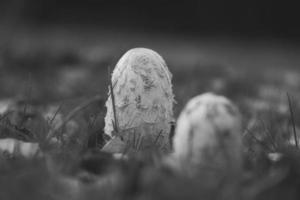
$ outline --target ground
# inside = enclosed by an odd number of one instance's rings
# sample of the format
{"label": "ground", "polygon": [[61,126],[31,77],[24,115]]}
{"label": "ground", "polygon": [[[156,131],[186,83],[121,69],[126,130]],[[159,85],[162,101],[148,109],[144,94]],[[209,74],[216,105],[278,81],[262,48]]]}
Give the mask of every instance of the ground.
{"label": "ground", "polygon": [[[125,198],[148,199],[164,199],[168,198],[179,199],[221,199],[298,199],[300,195],[298,191],[300,172],[299,151],[295,143],[294,133],[298,131],[299,117],[300,82],[299,59],[300,48],[295,44],[282,40],[217,37],[188,37],[128,32],[89,30],[90,31],[64,30],[60,29],[17,31],[10,35],[2,35],[0,65],[0,107],[1,115],[0,138],[11,137],[30,142],[40,142],[43,150],[51,155],[41,158],[27,159],[3,156],[0,160],[0,199],[88,199],[100,198],[115,199]],[[242,174],[234,175],[223,171],[214,178],[204,170],[200,172],[197,178],[183,177],[179,176],[163,165],[152,155],[138,155],[126,161],[114,161],[110,155],[100,153],[99,148],[108,140],[103,135],[103,120],[105,113],[104,103],[107,96],[109,78],[108,67],[113,68],[121,55],[132,47],[146,47],[155,50],[164,57],[173,76],[173,87],[177,103],[174,109],[176,118],[187,101],[194,96],[209,91],[224,95],[232,100],[240,107],[243,117],[245,168]],[[75,109],[80,110],[72,116],[72,121],[62,128],[66,132],[75,132],[72,142],[67,142],[58,150],[44,143],[44,139],[55,125],[51,124],[41,116],[52,108],[52,112],[59,111],[64,118]],[[4,110],[8,107],[14,111],[8,114]],[[96,101],[87,103],[96,96]],[[234,179],[240,180],[238,185]]]}

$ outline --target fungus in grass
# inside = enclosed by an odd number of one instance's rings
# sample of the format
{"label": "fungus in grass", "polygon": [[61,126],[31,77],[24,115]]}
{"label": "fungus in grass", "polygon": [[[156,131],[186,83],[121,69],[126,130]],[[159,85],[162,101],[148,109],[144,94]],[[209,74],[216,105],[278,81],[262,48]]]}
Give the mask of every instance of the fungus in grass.
{"label": "fungus in grass", "polygon": [[27,158],[32,158],[36,156],[42,156],[42,152],[40,150],[39,144],[37,143],[26,142],[11,138],[7,138],[3,139],[0,139],[0,156],[1,158],[2,154],[6,154],[10,156],[22,157]]}
{"label": "fungus in grass", "polygon": [[210,93],[206,93],[195,97],[188,102],[178,119],[174,139],[173,137],[174,147],[174,152],[173,157],[180,163],[186,164],[189,163],[193,166],[196,165],[215,165],[215,167],[220,167],[224,169],[225,165],[231,168],[240,168],[241,164],[242,143],[241,122],[240,114],[237,107],[229,100],[227,98]]}
{"label": "fungus in grass", "polygon": [[[172,84],[171,82],[172,76],[164,60],[159,54],[152,50],[144,48],[134,48],[125,53],[118,62],[112,74],[111,83],[113,90],[114,104],[110,93],[106,103],[107,111],[105,119],[105,133],[111,137],[115,136],[119,137],[132,147],[139,150],[143,150],[154,147],[164,151],[169,151],[170,147],[169,141],[170,123],[173,119],[173,108],[174,96],[172,90]],[[114,123],[119,130],[114,132]],[[116,117],[114,117],[114,108],[115,106],[115,113]]]}

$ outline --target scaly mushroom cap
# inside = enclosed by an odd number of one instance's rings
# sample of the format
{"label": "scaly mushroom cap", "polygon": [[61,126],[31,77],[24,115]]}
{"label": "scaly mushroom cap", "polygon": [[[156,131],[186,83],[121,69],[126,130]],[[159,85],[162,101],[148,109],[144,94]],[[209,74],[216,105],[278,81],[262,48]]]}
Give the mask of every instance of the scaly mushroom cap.
{"label": "scaly mushroom cap", "polygon": [[241,143],[242,145],[241,121],[240,114],[236,106],[233,105],[227,98],[209,93],[207,93],[195,97],[190,100],[180,115],[178,120],[174,138],[174,157],[185,163],[189,162],[195,164],[215,164],[219,167],[224,167],[224,164],[231,164],[239,166],[241,161]]}
{"label": "scaly mushroom cap", "polygon": [[[169,149],[169,141],[170,123],[173,119],[173,108],[174,96],[172,90],[172,84],[171,82],[172,76],[163,58],[157,53],[152,50],[144,48],[134,48],[125,53],[116,65],[112,75],[112,82],[115,101],[117,120],[117,124],[120,132],[123,139],[130,143],[136,143],[133,138],[142,138],[142,143],[139,148],[143,149],[157,144],[159,148],[165,149]],[[113,110],[111,97],[110,94],[106,103],[107,112],[105,119],[105,133],[114,137],[113,128]]]}

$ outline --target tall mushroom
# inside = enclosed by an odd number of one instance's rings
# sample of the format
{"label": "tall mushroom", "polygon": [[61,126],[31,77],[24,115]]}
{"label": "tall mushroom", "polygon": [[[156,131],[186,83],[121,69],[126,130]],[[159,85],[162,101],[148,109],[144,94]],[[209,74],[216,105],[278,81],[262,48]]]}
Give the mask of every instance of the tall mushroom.
{"label": "tall mushroom", "polygon": [[[143,150],[151,148],[157,148],[165,152],[170,150],[169,136],[170,128],[170,122],[173,121],[173,106],[174,98],[171,81],[172,76],[164,60],[159,54],[152,50],[144,48],[134,48],[125,53],[118,62],[112,74],[111,82],[113,90],[110,93],[106,103],[107,111],[105,119],[105,133],[112,137],[118,137],[126,143],[138,150]],[[113,127],[117,127],[117,132]]]}
{"label": "tall mushroom", "polygon": [[192,166],[212,166],[219,168],[228,169],[227,167],[233,169],[241,167],[242,144],[241,121],[240,114],[237,107],[229,100],[227,98],[210,93],[206,93],[193,98],[188,102],[178,119],[174,139],[173,137],[174,147],[174,152],[173,157],[180,163],[184,165],[190,164]]}

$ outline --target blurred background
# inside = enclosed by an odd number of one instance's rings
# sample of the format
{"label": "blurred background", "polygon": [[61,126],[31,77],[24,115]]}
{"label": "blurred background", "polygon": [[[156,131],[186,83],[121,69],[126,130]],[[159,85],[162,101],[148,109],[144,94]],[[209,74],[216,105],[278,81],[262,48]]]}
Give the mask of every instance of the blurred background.
{"label": "blurred background", "polygon": [[214,91],[242,101],[251,101],[251,104],[262,107],[270,101],[278,103],[285,101],[285,93],[289,92],[297,97],[297,92],[300,86],[298,67],[300,63],[299,54],[299,43],[300,27],[298,23],[300,15],[296,3],[289,1],[268,1],[248,0],[244,1],[232,0],[227,1],[213,0],[209,1],[201,0],[188,0],[184,1],[164,0],[143,1],[139,0],[75,0],[71,1],[63,0],[40,1],[36,0],[1,0],[0,7],[0,98],[22,98],[31,84],[31,97],[44,103],[91,96],[100,93],[106,98],[108,77],[107,72],[107,66],[114,66],[120,57],[129,49],[135,47],[146,47],[155,50],[164,57],[174,75],[173,82],[179,110],[188,99],[197,94],[207,91]]}
{"label": "blurred background", "polygon": [[153,32],[173,34],[216,35],[264,36],[267,37],[297,37],[300,32],[300,28],[298,22],[300,15],[298,11],[297,3],[292,1],[273,1],[269,0],[261,1],[256,0],[252,1],[248,0],[244,1],[233,0],[225,1],[215,0],[211,1],[201,0],[174,1],[170,0],[149,0],[145,1],[131,0],[115,0],[111,1],[105,0],[76,0],[72,1],[64,0],[43,1],[35,0],[1,0],[1,16],[5,23],[11,23],[14,21],[20,25],[29,25],[41,28],[49,28],[49,26],[63,26],[81,28],[91,28],[99,30],[103,29],[126,30],[132,31]]}

